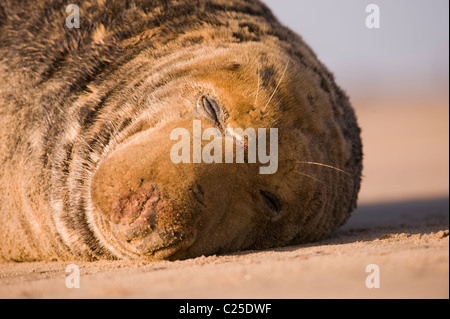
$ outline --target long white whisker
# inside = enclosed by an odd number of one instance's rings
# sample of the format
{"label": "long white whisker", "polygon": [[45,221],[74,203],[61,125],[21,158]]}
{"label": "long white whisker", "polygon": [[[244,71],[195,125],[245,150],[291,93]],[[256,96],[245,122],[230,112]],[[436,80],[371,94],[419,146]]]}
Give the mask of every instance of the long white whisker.
{"label": "long white whisker", "polygon": [[351,177],[351,175],[345,171],[343,170],[330,165],[322,164],[324,163],[310,162],[298,162],[299,164],[303,164],[314,165],[329,168],[337,171],[343,173],[348,176]]}
{"label": "long white whisker", "polygon": [[258,101],[260,86],[260,69],[258,66],[258,80],[257,89],[256,96],[254,104],[256,106]]}
{"label": "long white whisker", "polygon": [[294,172],[296,173],[303,176],[310,178],[319,183],[325,184],[323,182],[310,175],[303,173],[296,171],[298,172]]}
{"label": "long white whisker", "polygon": [[288,59],[287,63],[279,82],[272,95],[267,103],[263,109],[262,112],[264,112],[267,107],[268,106],[275,95],[281,84],[283,80],[289,65],[290,61],[290,59]]}

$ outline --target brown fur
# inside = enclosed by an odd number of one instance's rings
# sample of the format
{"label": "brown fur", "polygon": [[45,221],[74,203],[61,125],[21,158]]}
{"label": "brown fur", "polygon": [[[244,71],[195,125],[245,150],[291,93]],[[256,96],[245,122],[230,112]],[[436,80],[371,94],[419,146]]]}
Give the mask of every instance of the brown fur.
{"label": "brown fur", "polygon": [[[65,1],[6,1],[0,4],[0,259],[11,261],[128,258],[176,259],[246,249],[259,249],[316,240],[330,233],[345,222],[356,205],[362,169],[362,154],[359,128],[347,97],[336,85],[332,76],[300,37],[278,23],[269,10],[257,0],[190,0],[80,1],[81,29],[65,28]],[[192,120],[198,117],[198,100],[205,95],[212,96],[224,111],[219,128],[279,128],[279,171],[273,175],[260,175],[255,164],[174,164],[169,160],[171,130],[180,126],[192,130]],[[203,128],[215,125],[203,117]]]}

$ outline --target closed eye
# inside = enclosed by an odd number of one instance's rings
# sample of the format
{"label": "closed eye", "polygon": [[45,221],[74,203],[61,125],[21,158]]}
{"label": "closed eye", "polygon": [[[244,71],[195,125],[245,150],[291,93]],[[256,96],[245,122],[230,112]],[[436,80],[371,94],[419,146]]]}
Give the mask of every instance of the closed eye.
{"label": "closed eye", "polygon": [[203,113],[217,125],[220,125],[224,118],[223,113],[219,105],[219,104],[213,97],[209,96],[202,96],[200,99],[199,103]]}
{"label": "closed eye", "polygon": [[274,219],[278,217],[281,213],[282,209],[282,204],[280,200],[279,200],[277,196],[270,192],[262,190],[260,190],[260,194],[265,205],[267,210],[266,211],[267,215],[270,219]]}

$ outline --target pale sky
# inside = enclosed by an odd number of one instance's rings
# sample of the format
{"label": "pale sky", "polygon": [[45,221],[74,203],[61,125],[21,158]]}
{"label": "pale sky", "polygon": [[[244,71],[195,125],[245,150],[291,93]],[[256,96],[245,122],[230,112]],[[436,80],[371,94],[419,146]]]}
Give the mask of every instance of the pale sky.
{"label": "pale sky", "polygon": [[[351,94],[369,92],[379,94],[409,95],[414,94],[448,94],[449,60],[449,0],[275,0],[263,0],[274,12],[282,23],[299,33],[335,75],[339,84]],[[366,6],[373,3],[380,7],[381,29],[368,29],[365,23],[367,15]]]}

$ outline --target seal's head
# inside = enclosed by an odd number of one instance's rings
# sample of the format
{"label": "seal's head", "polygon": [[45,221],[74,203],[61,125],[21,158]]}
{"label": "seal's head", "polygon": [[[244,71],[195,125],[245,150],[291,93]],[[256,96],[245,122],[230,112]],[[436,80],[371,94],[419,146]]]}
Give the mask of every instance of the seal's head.
{"label": "seal's head", "polygon": [[[244,249],[266,248],[318,239],[328,234],[344,223],[356,205],[361,173],[361,148],[359,132],[353,112],[346,97],[335,85],[332,76],[319,70],[324,69],[312,54],[301,59],[294,58],[275,45],[248,42],[244,44],[231,44],[213,48],[202,48],[183,56],[175,54],[164,62],[165,68],[147,65],[138,90],[133,91],[133,98],[121,103],[139,105],[139,110],[103,154],[92,177],[90,188],[92,204],[90,210],[92,224],[102,244],[119,257],[162,259],[177,259]],[[267,143],[263,147],[258,143],[256,164],[252,161],[249,147],[250,139],[238,133],[234,137],[234,153],[226,154],[226,139],[220,140],[213,152],[216,163],[196,162],[194,158],[198,149],[209,154],[210,134],[200,140],[195,125],[201,125],[201,133],[213,127],[224,136],[232,129],[254,129],[259,138],[265,128]],[[180,150],[189,162],[175,163],[170,154],[182,137],[188,140],[189,150]],[[269,173],[262,173],[261,168],[270,165],[260,159],[271,152],[277,154],[277,168]],[[239,147],[245,148],[245,163],[239,163],[237,156]],[[270,129],[277,129],[277,143],[270,145]],[[179,129],[186,134],[174,137],[173,132]],[[134,63],[145,60],[145,55],[135,59]],[[117,100],[108,102],[118,109]],[[226,163],[226,156],[233,159],[232,163]],[[151,94],[144,91],[151,87]]]}

